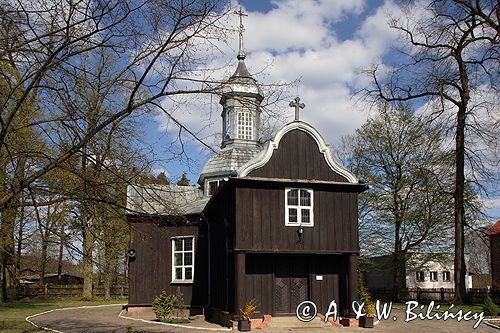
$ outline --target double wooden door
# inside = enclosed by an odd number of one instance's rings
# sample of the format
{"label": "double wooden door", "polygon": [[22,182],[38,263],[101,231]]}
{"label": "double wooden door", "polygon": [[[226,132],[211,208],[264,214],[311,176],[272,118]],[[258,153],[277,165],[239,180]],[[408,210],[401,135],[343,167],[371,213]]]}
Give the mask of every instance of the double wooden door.
{"label": "double wooden door", "polygon": [[294,314],[296,310],[297,305],[304,301],[309,299],[309,292],[308,269],[307,261],[303,258],[299,257],[285,257],[283,258],[277,257],[275,263],[274,296],[274,311],[276,315]]}

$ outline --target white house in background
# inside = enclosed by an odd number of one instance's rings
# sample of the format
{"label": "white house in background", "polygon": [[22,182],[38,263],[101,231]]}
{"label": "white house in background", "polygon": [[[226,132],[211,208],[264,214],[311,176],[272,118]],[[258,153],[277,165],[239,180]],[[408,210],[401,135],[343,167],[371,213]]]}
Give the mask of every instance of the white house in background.
{"label": "white house in background", "polygon": [[[441,288],[454,289],[454,255],[449,253],[445,254],[433,254],[413,253],[408,259],[406,267],[406,288],[415,288],[430,289]],[[472,276],[466,271],[466,289],[472,288]],[[466,262],[468,261],[466,257]]]}
{"label": "white house in background", "polygon": [[[400,286],[412,289],[416,288],[429,289],[441,288],[454,289],[454,272],[453,268],[454,262],[454,255],[450,253],[442,253],[438,254],[426,253],[411,253],[407,255],[406,265],[400,268],[404,273],[404,279],[400,279]],[[385,255],[376,257],[366,258],[366,262],[362,266],[366,273],[366,283],[368,288],[379,289],[393,289],[393,280],[394,264],[392,255]],[[466,271],[466,289],[472,288],[472,276]]]}

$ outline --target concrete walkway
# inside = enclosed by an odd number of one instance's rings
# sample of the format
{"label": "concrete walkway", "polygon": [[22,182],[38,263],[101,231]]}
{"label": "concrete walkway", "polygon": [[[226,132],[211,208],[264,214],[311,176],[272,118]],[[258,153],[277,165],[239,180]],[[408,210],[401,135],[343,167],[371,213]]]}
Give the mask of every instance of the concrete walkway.
{"label": "concrete walkway", "polygon": [[[189,333],[216,332],[229,332],[222,329],[215,331],[202,330],[194,328],[176,327],[141,321],[120,317],[121,305],[112,305],[110,306],[87,307],[56,310],[28,318],[33,324],[56,332],[71,333],[84,332],[88,333],[127,332],[127,328],[137,332],[185,332]],[[476,329],[472,329],[475,320],[458,322],[451,319],[447,321],[437,320],[422,320],[418,319],[405,324],[403,311],[394,309],[392,315],[397,317],[397,321],[391,320],[379,322],[373,329],[353,328],[327,328],[316,325],[315,327],[306,327],[299,325],[297,319],[290,318],[290,327],[273,327],[263,330],[252,330],[263,333],[316,332],[335,332],[350,333],[354,332],[389,333],[403,333],[407,332],[432,333],[440,332],[467,333],[473,332],[482,333],[499,333],[500,331],[482,324]],[[206,328],[214,328],[211,323]]]}

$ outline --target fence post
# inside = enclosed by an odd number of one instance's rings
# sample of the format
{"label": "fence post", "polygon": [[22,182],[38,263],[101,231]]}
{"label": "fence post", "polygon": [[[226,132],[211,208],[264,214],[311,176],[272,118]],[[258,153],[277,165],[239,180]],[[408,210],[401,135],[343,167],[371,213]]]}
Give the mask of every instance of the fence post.
{"label": "fence post", "polygon": [[417,300],[420,304],[421,298],[421,288],[419,287],[417,287]]}
{"label": "fence post", "polygon": [[48,284],[45,284],[44,287],[44,295],[47,296],[48,296]]}
{"label": "fence post", "polygon": [[444,288],[442,286],[440,289],[440,301],[442,304],[445,300],[444,292]]}

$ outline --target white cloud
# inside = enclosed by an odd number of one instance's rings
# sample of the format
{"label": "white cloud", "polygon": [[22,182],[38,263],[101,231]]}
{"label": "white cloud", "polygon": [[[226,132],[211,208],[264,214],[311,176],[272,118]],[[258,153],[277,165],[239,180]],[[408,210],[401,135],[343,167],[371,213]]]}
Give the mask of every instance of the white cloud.
{"label": "white cloud", "polygon": [[[342,135],[351,133],[368,117],[362,105],[353,105],[351,87],[361,88],[368,80],[359,73],[360,68],[367,67],[379,61],[396,36],[387,27],[387,12],[396,13],[395,6],[389,1],[364,20],[351,35],[351,39],[340,40],[331,26],[345,25],[349,27],[349,17],[353,15],[362,15],[367,3],[361,0],[351,1],[321,1],[275,0],[273,9],[266,13],[248,12],[249,16],[244,18],[245,32],[246,64],[259,82],[266,84],[278,82],[290,82],[300,79],[297,87],[290,87],[285,93],[291,97],[298,93],[307,106],[300,118],[318,128],[328,143],[336,144]],[[205,138],[210,138],[209,143],[216,147],[220,142],[220,136],[216,136],[221,130],[220,113],[222,109],[217,100],[212,100],[207,96],[198,96],[194,99],[188,96],[175,106],[174,114],[185,125]],[[235,29],[234,34],[218,45],[222,55],[215,54],[207,67],[220,69],[211,72],[212,77],[223,79],[231,75],[236,68],[237,40],[236,28],[239,24],[237,15],[229,15],[227,24]],[[270,107],[286,115],[288,121],[292,120],[293,110],[288,107],[288,100]],[[163,129],[169,128],[172,134],[178,132],[165,117],[159,117]],[[172,103],[165,101],[164,106],[174,107]]]}

